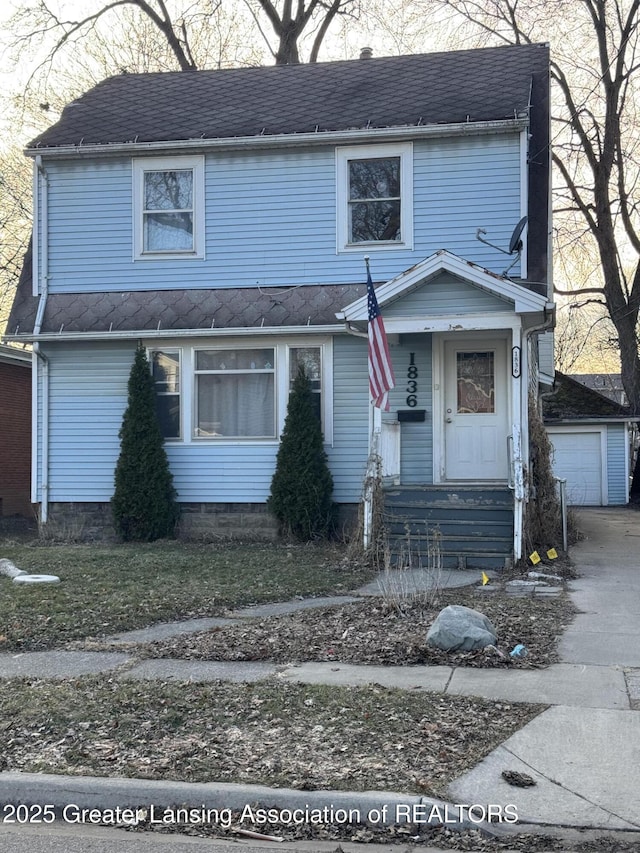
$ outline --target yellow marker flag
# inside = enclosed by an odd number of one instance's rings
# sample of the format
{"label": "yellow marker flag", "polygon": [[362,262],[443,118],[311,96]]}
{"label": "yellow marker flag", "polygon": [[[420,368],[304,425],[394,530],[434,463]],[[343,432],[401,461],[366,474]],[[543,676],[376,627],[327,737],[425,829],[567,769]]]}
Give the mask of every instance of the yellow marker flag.
{"label": "yellow marker flag", "polygon": [[482,579],[482,586],[487,585],[490,581],[490,579],[484,571],[481,573]]}
{"label": "yellow marker flag", "polygon": [[551,548],[546,552],[549,559],[556,559],[558,556],[557,552],[555,548]]}
{"label": "yellow marker flag", "polygon": [[534,551],[529,557],[529,558],[533,565],[537,565],[540,561],[541,563],[541,558],[537,551]]}

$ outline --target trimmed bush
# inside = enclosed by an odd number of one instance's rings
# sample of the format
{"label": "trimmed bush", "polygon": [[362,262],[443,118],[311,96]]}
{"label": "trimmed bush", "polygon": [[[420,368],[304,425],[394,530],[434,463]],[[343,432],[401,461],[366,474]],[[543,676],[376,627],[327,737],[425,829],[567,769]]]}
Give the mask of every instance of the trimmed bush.
{"label": "trimmed bush", "polygon": [[306,541],[327,536],[331,528],[333,513],[332,495],[333,482],[323,444],[321,425],[314,406],[314,396],[308,376],[301,366],[289,396],[287,414],[277,457],[276,468],[272,481],[268,507],[280,524],[281,533],[292,536],[301,541]]}
{"label": "trimmed bush", "polygon": [[175,491],[156,411],[154,382],[144,347],[139,342],[128,382],[128,401],[119,435],[121,442],[121,449],[115,472],[115,489],[112,501],[112,506],[115,528],[125,541],[150,541],[174,535],[179,512]]}

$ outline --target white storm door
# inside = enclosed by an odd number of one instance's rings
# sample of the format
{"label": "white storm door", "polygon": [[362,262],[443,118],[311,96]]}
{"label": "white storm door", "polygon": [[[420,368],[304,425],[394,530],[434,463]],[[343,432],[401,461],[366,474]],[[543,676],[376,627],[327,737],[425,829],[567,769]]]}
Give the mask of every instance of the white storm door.
{"label": "white storm door", "polygon": [[508,473],[507,442],[508,428],[508,411],[506,341],[485,339],[468,341],[447,340],[444,345],[444,412],[445,480],[506,480]]}

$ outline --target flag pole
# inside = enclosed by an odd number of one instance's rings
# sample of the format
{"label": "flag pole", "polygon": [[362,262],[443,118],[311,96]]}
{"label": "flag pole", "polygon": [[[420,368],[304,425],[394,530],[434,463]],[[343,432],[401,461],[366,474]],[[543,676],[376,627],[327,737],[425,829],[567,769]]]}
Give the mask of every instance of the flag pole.
{"label": "flag pole", "polygon": [[[374,528],[374,497],[376,490],[376,481],[380,473],[379,467],[380,451],[381,410],[372,396],[370,386],[369,419],[369,448],[366,471],[366,480],[364,496],[363,531],[363,547],[366,552],[373,544]],[[368,302],[370,301],[370,292],[373,288],[370,267],[370,257],[365,255],[364,259],[366,270],[367,280]],[[369,380],[370,382],[371,338],[371,314],[369,310],[368,330],[368,346]]]}
{"label": "flag pole", "polygon": [[[373,534],[373,496],[375,488],[375,478],[377,473],[375,439],[376,409],[370,397],[369,402],[369,449],[365,477],[365,485],[363,497],[363,546],[365,553],[371,547]],[[367,278],[367,283],[371,278],[369,256],[364,256]]]}

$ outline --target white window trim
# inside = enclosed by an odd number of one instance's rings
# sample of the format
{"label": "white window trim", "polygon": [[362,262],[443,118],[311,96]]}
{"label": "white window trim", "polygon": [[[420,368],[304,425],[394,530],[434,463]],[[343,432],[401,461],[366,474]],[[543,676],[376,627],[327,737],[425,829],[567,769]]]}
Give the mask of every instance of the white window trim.
{"label": "white window trim", "polygon": [[[268,336],[251,339],[251,343],[246,338],[198,339],[197,343],[177,345],[169,339],[161,339],[147,343],[147,350],[181,351],[181,419],[182,439],[165,440],[173,445],[244,446],[279,446],[286,416],[289,391],[289,348],[306,347],[319,347],[322,351],[323,434],[325,446],[333,446],[333,337],[316,337],[308,335],[280,338]],[[195,377],[195,354],[197,350],[254,348],[258,345],[275,348],[275,395],[277,438],[217,438],[194,435],[196,423]]]}
{"label": "white window trim", "polygon": [[146,350],[147,359],[152,368],[152,353],[157,352],[161,352],[171,354],[177,353],[179,357],[178,373],[179,379],[179,392],[177,393],[180,403],[179,432],[179,436],[162,438],[165,442],[176,443],[183,443],[185,435],[184,422],[185,399],[184,392],[185,388],[184,381],[184,353],[182,347],[173,345],[163,346],[147,345]]}
{"label": "white window trim", "polygon": [[[168,157],[134,158],[132,162],[133,197],[133,261],[150,261],[204,259],[205,249],[204,156],[195,155],[184,157]],[[144,199],[144,174],[148,171],[169,171],[172,170],[193,170],[193,249],[186,251],[162,252],[144,251],[143,219]]]}
{"label": "white window trim", "polygon": [[[241,345],[233,345],[227,341],[212,343],[208,345],[197,345],[192,347],[192,366],[189,380],[192,390],[192,416],[191,435],[193,443],[230,444],[234,445],[259,444],[271,444],[278,443],[281,430],[278,413],[279,409],[278,402],[280,398],[280,375],[282,371],[282,362],[281,353],[278,346],[272,341],[267,340],[256,343],[255,338],[250,344],[245,338]],[[227,438],[202,435],[196,433],[198,421],[196,384],[198,375],[206,375],[208,371],[198,371],[196,367],[196,353],[211,350],[222,350],[237,351],[243,349],[253,350],[257,348],[274,349],[274,360],[273,371],[267,370],[261,370],[256,372],[274,376],[274,422],[275,436],[231,436]],[[249,371],[244,370],[236,372],[245,375],[250,375]]]}
{"label": "white window trim", "polygon": [[[401,250],[413,250],[413,145],[409,142],[405,143],[336,147],[337,253]],[[349,172],[348,165],[350,160],[392,157],[401,158],[401,184],[400,188],[401,220],[401,241],[366,241],[355,243],[349,243],[348,186]]]}
{"label": "white window trim", "polygon": [[321,387],[322,415],[321,422],[324,444],[332,446],[333,442],[333,354],[332,339],[313,340],[305,339],[288,340],[285,345],[286,350],[285,369],[281,374],[282,386],[279,398],[283,403],[279,412],[279,435],[281,435],[286,415],[290,385],[290,350],[300,348],[319,348],[321,352]]}

